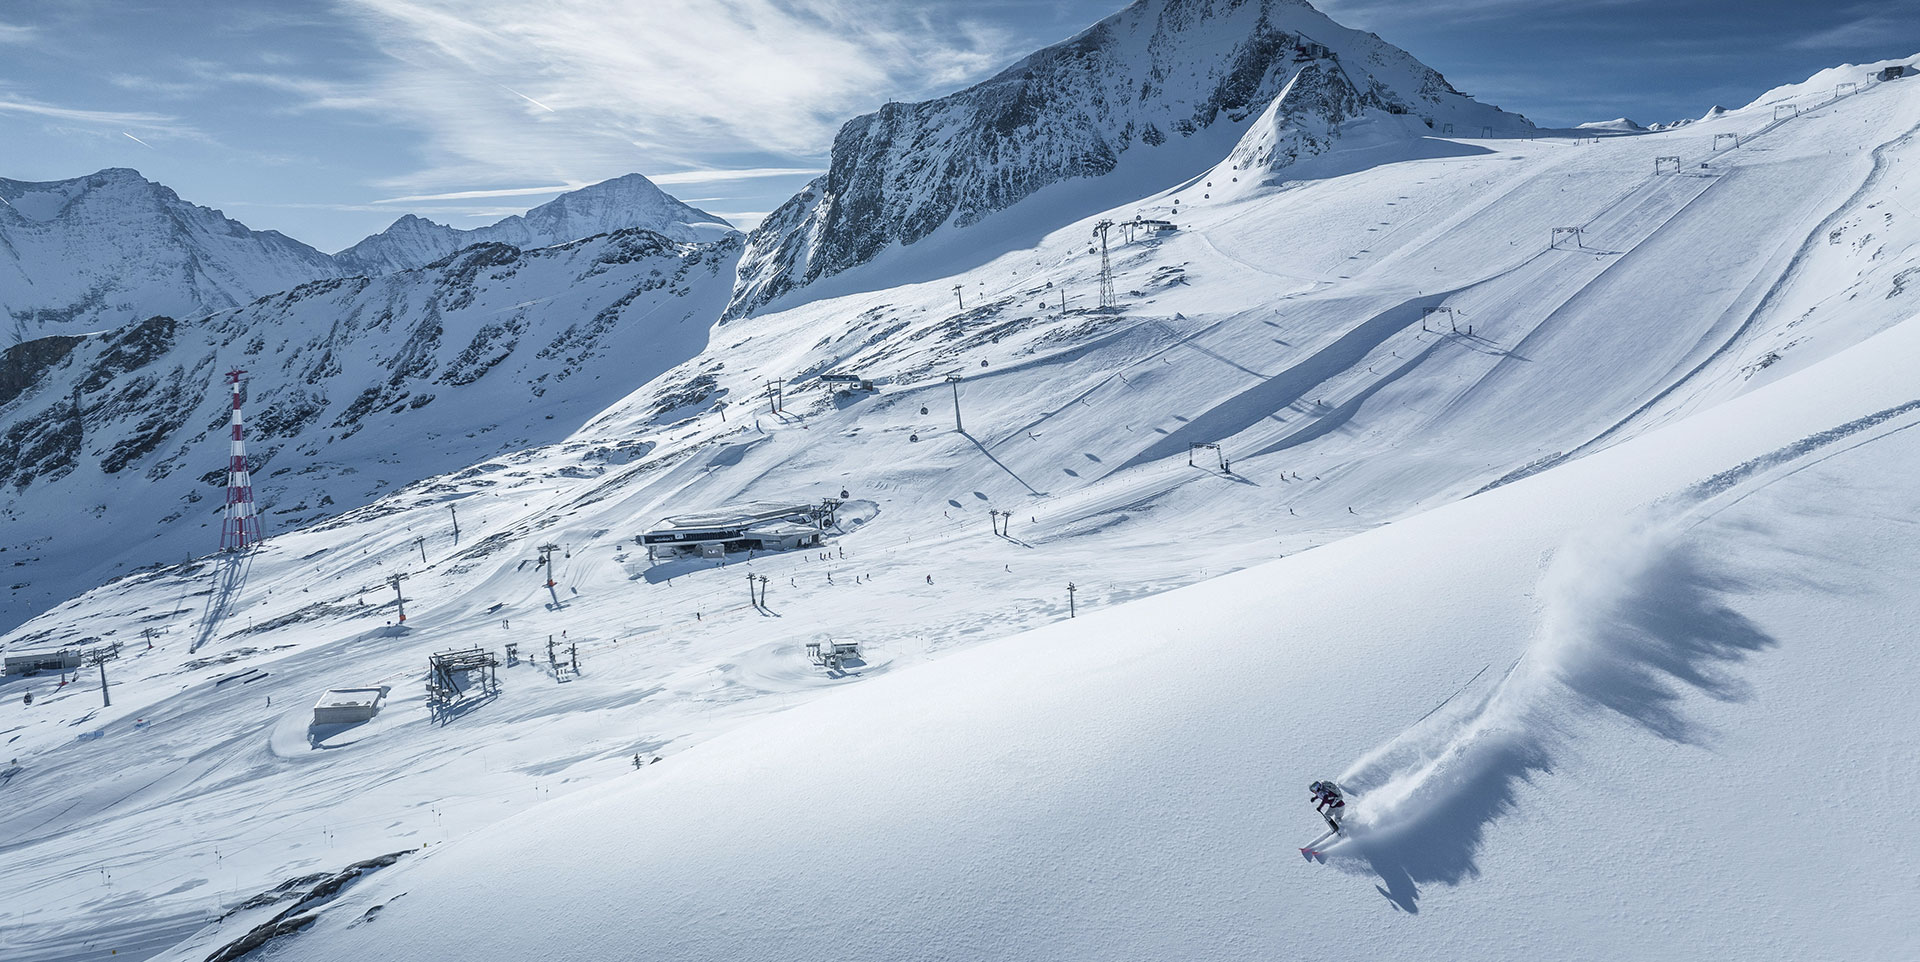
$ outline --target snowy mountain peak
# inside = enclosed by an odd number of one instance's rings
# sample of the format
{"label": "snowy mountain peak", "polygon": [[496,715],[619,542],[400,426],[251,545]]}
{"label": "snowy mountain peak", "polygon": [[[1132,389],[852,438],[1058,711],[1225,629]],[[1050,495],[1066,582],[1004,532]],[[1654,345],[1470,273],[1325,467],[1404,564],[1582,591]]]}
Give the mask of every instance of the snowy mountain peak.
{"label": "snowy mountain peak", "polygon": [[1340,135],[1341,125],[1369,110],[1387,114],[1385,106],[1354,87],[1336,60],[1314,60],[1301,66],[1251,127],[1227,159],[1228,166],[1239,171],[1282,169],[1306,157],[1325,152]]}
{"label": "snowy mountain peak", "polygon": [[[828,171],[771,215],[752,234],[729,317],[746,315],[799,288],[870,261],[892,247],[914,245],[943,227],[966,228],[1059,182],[1120,175],[1102,207],[1142,196],[1206,171],[1228,153],[1250,122],[1302,71],[1307,69],[1294,122],[1322,107],[1343,115],[1362,106],[1432,122],[1511,133],[1532,128],[1526,119],[1473,101],[1450,86],[1440,74],[1375,36],[1341,26],[1300,0],[1140,0],[1073,38],[1036,52],[979,85],[923,103],[895,103],[846,123],[836,138]],[[1309,107],[1309,90],[1326,100]]]}
{"label": "snowy mountain peak", "polygon": [[642,228],[682,243],[706,243],[737,232],[723,219],[680,202],[640,174],[629,174],[563,194],[523,215],[513,215],[485,227],[464,231],[410,214],[403,216],[385,231],[369,237],[334,256],[345,269],[356,273],[377,274],[425,266],[461,248],[482,243],[504,243],[523,249],[534,249],[628,228]]}
{"label": "snowy mountain peak", "polygon": [[643,175],[632,173],[567,193],[522,215],[507,218],[490,228],[500,236],[492,238],[518,244],[510,236],[524,229],[527,242],[558,243],[626,227],[642,227],[681,242],[710,242],[735,232],[724,219],[685,204],[668,194]]}
{"label": "snowy mountain peak", "polygon": [[255,231],[215,210],[183,201],[174,191],[127,168],[109,168],[76,178],[47,182],[0,181],[0,310],[13,340],[109,327],[158,314],[192,317],[238,306],[265,294],[340,273],[327,255],[274,231]]}

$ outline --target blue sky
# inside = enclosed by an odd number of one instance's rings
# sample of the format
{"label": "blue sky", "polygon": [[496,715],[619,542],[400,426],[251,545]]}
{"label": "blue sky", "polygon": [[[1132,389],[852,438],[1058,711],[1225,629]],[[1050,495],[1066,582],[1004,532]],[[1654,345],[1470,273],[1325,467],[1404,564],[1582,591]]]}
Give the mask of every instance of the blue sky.
{"label": "blue sky", "polygon": [[[638,170],[689,202],[747,225],[795,191],[823,162],[838,124],[887,100],[929,98],[982,78],[1036,47],[1064,38],[1122,6],[1123,0],[407,0],[198,0],[8,0],[0,5],[0,178],[51,181],[111,166],[131,167],[258,229],[277,229],[325,250],[338,250],[409,212],[468,228],[543,202],[562,190]],[[1695,116],[1714,103],[1733,106],[1827,66],[1920,52],[1920,0],[1859,3],[1788,0],[1327,0],[1317,5],[1340,21],[1378,33],[1441,71],[1461,90],[1549,125],[1628,116],[1643,123]]]}

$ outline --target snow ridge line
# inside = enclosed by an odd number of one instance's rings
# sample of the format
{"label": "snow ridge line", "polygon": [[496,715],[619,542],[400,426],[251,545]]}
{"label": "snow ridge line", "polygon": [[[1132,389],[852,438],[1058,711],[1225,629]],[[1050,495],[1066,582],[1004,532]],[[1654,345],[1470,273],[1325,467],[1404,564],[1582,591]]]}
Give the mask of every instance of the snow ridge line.
{"label": "snow ridge line", "polygon": [[[1920,410],[1920,399],[1915,399],[1853,420],[1806,437],[1718,473],[1689,487],[1674,497],[1701,502],[1725,493],[1742,482],[1764,471],[1797,461],[1822,448],[1900,417]],[[1694,521],[1696,526],[1741,500],[1737,498]],[[1920,424],[1917,420],[1894,430],[1905,430]],[[1878,438],[1868,438],[1862,444]]]}
{"label": "snow ridge line", "polygon": [[338,873],[326,877],[289,907],[208,956],[206,962],[232,962],[249,954],[274,939],[297,932],[318,920],[318,912],[301,915],[302,910],[322,907],[348,885],[369,872],[392,865],[404,856],[416,850],[409,849],[357,862]]}

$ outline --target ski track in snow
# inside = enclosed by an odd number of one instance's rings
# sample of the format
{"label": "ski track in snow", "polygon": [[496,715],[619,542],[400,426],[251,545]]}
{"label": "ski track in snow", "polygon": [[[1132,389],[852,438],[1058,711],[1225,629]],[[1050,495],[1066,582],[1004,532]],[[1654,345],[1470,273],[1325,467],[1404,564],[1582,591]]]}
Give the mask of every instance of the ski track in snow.
{"label": "ski track in snow", "polygon": [[1745,700],[1750,690],[1737,673],[1741,662],[1774,646],[1774,639],[1734,607],[1734,598],[1752,573],[1729,561],[1750,552],[1741,539],[1764,540],[1750,529],[1713,524],[1715,516],[1762,489],[1829,458],[1917,426],[1918,399],[1820,432],[1704,480],[1622,527],[1587,533],[1556,551],[1542,580],[1539,636],[1496,682],[1461,703],[1454,694],[1400,735],[1358,758],[1335,781],[1350,792],[1345,838],[1317,849],[1351,871],[1378,876],[1378,891],[1403,911],[1418,912],[1422,885],[1459,883],[1478,876],[1476,857],[1493,822],[1518,810],[1522,788],[1577,756],[1582,735],[1600,716],[1625,719],[1673,743],[1709,745],[1713,734],[1688,719],[1684,700],[1694,692],[1725,701]]}
{"label": "ski track in snow", "polygon": [[1558,552],[1542,585],[1545,609],[1540,637],[1490,690],[1436,714],[1359,759],[1336,780],[1352,792],[1349,837],[1329,851],[1379,876],[1382,894],[1406,911],[1418,911],[1419,887],[1430,883],[1456,884],[1479,874],[1474,861],[1491,823],[1517,809],[1520,789],[1577,750],[1578,734],[1596,708],[1624,717],[1676,742],[1694,743],[1706,736],[1686,720],[1681,704],[1687,688],[1734,700],[1745,692],[1728,668],[1773,643],[1758,627],[1725,604],[1729,576],[1710,560],[1720,554],[1684,537],[1672,523],[1651,522],[1574,542]]}

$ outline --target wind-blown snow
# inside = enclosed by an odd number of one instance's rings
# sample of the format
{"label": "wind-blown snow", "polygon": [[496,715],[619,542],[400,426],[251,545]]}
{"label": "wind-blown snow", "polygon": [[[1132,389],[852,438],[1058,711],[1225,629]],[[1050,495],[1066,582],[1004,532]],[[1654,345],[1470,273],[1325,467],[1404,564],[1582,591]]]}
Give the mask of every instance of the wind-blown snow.
{"label": "wind-blown snow", "polygon": [[1330,857],[1395,865],[1382,876],[1400,883],[1397,899],[1409,909],[1420,885],[1463,882],[1484,835],[1476,829],[1513,812],[1526,783],[1550,776],[1605,719],[1593,717],[1598,707],[1678,744],[1695,744],[1702,736],[1689,716],[1688,699],[1700,694],[1728,701],[1746,701],[1752,689],[1735,671],[1748,657],[1773,647],[1776,641],[1728,603],[1741,586],[1720,560],[1741,548],[1740,539],[1697,538],[1678,521],[1647,518],[1621,530],[1583,533],[1557,551],[1540,589],[1545,607],[1536,639],[1503,674],[1491,663],[1465,687],[1478,691],[1453,696],[1410,730],[1359,758],[1335,780],[1358,798],[1349,815],[1351,838],[1326,847]]}

